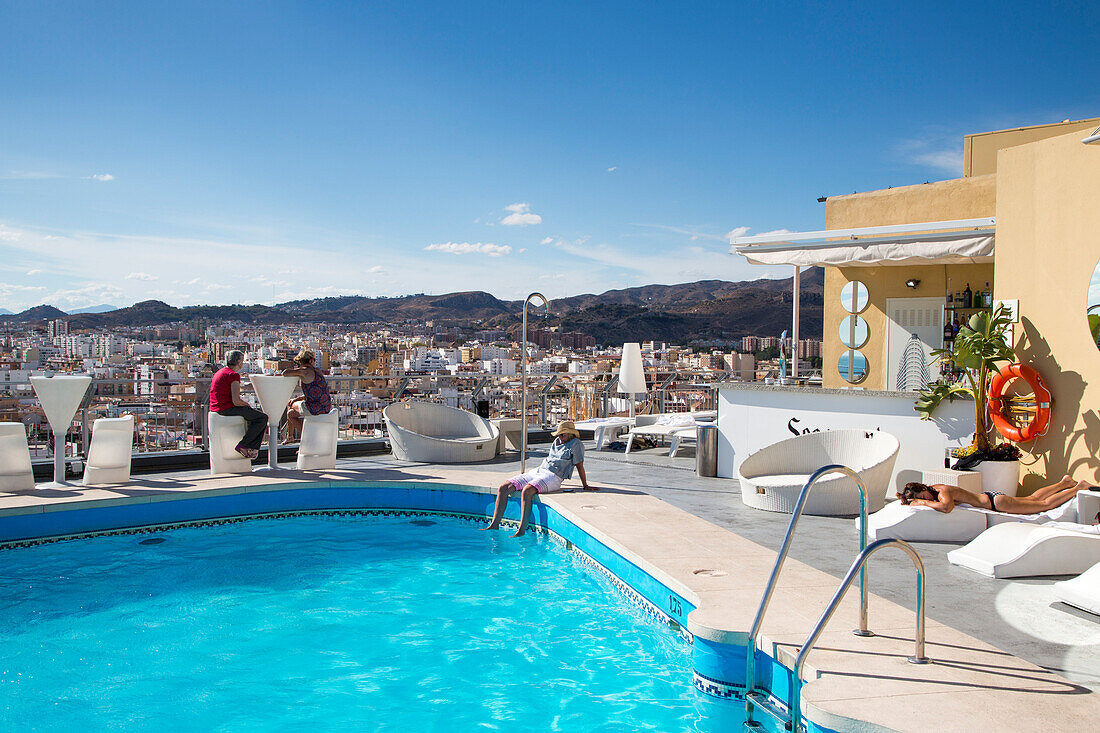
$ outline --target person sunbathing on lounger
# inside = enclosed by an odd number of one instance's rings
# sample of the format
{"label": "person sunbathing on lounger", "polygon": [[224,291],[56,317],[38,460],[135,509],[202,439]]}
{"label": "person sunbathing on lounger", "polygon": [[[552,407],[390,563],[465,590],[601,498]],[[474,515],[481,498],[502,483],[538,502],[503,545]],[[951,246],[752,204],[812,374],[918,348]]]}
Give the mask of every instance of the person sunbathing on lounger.
{"label": "person sunbathing on lounger", "polygon": [[1022,497],[1009,496],[997,491],[985,491],[978,495],[954,485],[937,484],[927,485],[916,482],[907,483],[897,495],[903,505],[926,506],[948,514],[959,504],[1011,514],[1027,515],[1041,513],[1062,505],[1073,499],[1078,492],[1093,488],[1084,481],[1075,482],[1067,475],[1058,483],[1039,489],[1030,496]]}

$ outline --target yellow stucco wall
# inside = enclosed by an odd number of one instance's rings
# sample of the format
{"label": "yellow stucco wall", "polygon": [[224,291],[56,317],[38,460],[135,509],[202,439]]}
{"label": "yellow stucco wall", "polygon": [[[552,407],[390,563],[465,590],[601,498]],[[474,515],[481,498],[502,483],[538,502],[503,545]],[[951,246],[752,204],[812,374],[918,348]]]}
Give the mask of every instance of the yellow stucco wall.
{"label": "yellow stucco wall", "polygon": [[1017,327],[1016,346],[1020,360],[1039,370],[1055,398],[1049,433],[1035,442],[1021,477],[1026,492],[1068,473],[1077,479],[1100,483],[1100,352],[1091,341],[1084,312],[1089,283],[1100,256],[1100,144],[1082,145],[1079,132],[1003,150],[998,156],[997,224],[995,297],[1005,299],[1019,299],[1021,322]]}
{"label": "yellow stucco wall", "polygon": [[[837,370],[838,359],[847,349],[841,344],[839,334],[840,323],[848,314],[840,304],[840,291],[846,283],[857,279],[867,286],[869,298],[868,308],[859,314],[868,322],[869,340],[861,350],[868,360],[868,378],[856,386],[868,389],[887,390],[886,375],[887,347],[887,299],[908,298],[945,297],[947,277],[951,278],[952,291],[962,290],[968,282],[974,291],[985,288],[985,284],[994,282],[994,266],[990,264],[915,267],[905,266],[826,268],[825,277],[826,299],[824,309],[823,372],[823,387],[849,386]],[[905,280],[912,278],[922,281],[916,289],[905,287]]]}
{"label": "yellow stucco wall", "polygon": [[974,176],[996,173],[997,169],[998,152],[1006,148],[1073,133],[1082,137],[1100,125],[1100,117],[1086,120],[1072,121],[974,134],[964,136],[964,176]]}
{"label": "yellow stucco wall", "polygon": [[[968,281],[974,291],[984,287],[986,282],[993,282],[993,265],[913,266],[826,268],[823,337],[823,387],[849,386],[837,371],[838,360],[845,349],[839,340],[839,326],[846,314],[840,303],[840,292],[845,283],[858,279],[869,287],[869,307],[860,315],[867,321],[870,337],[862,351],[868,359],[869,375],[859,386],[869,389],[886,389],[886,305],[889,298],[924,297],[945,297],[947,280],[950,276],[952,290],[961,290]],[[996,205],[996,176],[990,175],[839,196],[829,198],[826,205],[826,229],[905,224],[993,216]],[[922,280],[916,290],[907,288],[904,283],[909,277]]]}

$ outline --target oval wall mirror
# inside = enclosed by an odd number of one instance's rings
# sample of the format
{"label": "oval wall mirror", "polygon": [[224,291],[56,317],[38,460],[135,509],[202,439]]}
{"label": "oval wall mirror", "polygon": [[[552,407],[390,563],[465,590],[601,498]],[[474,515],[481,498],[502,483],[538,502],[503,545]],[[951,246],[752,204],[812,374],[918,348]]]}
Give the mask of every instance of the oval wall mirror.
{"label": "oval wall mirror", "polygon": [[852,384],[857,384],[861,382],[866,378],[868,371],[868,367],[867,360],[863,353],[857,350],[849,349],[841,354],[838,361],[838,370],[841,376],[847,381]]}
{"label": "oval wall mirror", "polygon": [[865,284],[860,281],[853,281],[848,283],[842,288],[841,295],[841,299],[842,307],[849,313],[855,314],[863,311],[867,306],[869,302],[869,293]]}
{"label": "oval wall mirror", "polygon": [[1093,343],[1100,349],[1100,260],[1097,264],[1091,277],[1086,305],[1086,315]]}
{"label": "oval wall mirror", "polygon": [[858,349],[862,347],[867,343],[869,335],[869,330],[867,322],[862,317],[855,315],[849,315],[841,321],[839,332],[841,343],[846,347],[850,349]]}

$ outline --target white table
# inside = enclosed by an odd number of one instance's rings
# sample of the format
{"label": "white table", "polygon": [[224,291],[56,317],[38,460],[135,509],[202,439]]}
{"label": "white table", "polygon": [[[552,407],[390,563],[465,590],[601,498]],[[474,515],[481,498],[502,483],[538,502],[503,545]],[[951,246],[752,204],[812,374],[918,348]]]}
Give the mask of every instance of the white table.
{"label": "white table", "polygon": [[281,417],[299,381],[298,377],[263,375],[251,375],[250,381],[264,411],[268,417],[268,465],[254,470],[271,470],[278,469],[278,430]]}
{"label": "white table", "polygon": [[522,446],[522,437],[523,423],[521,419],[515,418],[497,418],[489,420],[493,425],[497,427],[499,435],[497,453],[502,454],[507,450],[521,450]]}
{"label": "white table", "polygon": [[30,376],[30,381],[49,422],[54,435],[54,483],[47,486],[65,486],[65,439],[70,423],[86,393],[91,382],[91,377],[84,375],[51,377],[39,376]]}

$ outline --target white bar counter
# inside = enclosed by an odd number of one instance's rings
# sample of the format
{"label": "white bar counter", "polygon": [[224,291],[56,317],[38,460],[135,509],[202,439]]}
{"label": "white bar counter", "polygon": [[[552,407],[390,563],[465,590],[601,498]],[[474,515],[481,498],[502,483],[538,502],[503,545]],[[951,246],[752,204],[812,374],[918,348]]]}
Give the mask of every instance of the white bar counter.
{"label": "white bar counter", "polygon": [[771,385],[754,382],[726,382],[718,385],[718,424],[719,430],[718,477],[735,478],[740,463],[755,451],[779,441],[808,432],[841,429],[883,430],[897,436],[901,445],[892,481],[899,471],[943,468],[946,449],[969,444],[973,431],[974,413],[973,403],[966,398],[940,404],[932,421],[922,421],[913,406],[918,393]]}

